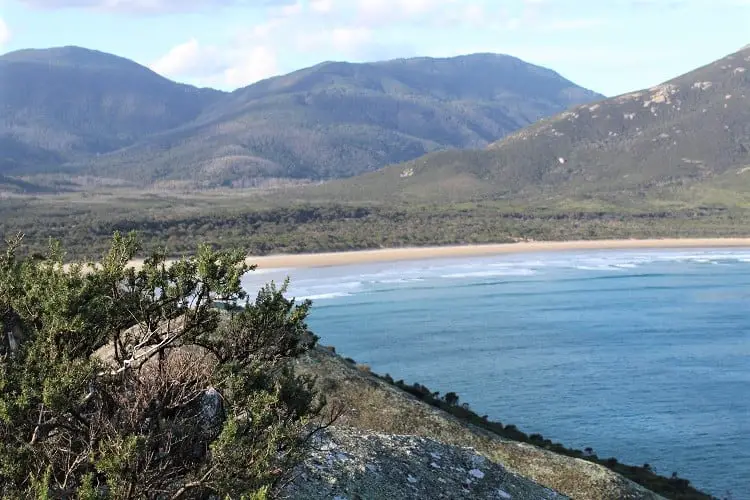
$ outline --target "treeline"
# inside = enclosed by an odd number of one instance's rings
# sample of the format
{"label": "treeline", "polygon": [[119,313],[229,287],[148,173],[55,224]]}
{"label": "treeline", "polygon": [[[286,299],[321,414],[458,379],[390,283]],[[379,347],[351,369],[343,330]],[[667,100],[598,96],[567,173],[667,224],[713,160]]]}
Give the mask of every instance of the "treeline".
{"label": "treeline", "polygon": [[113,231],[138,231],[145,253],[161,247],[171,256],[180,256],[193,249],[196,237],[218,248],[238,247],[253,255],[276,253],[302,253],[410,246],[499,243],[521,240],[552,240],[669,237],[709,237],[743,235],[748,229],[743,214],[719,210],[691,210],[664,212],[621,213],[565,211],[504,211],[488,206],[433,207],[423,206],[351,206],[342,204],[304,205],[258,209],[213,209],[204,215],[194,208],[188,213],[180,207],[158,206],[118,210],[111,206],[98,206],[92,202],[90,206],[77,204],[44,210],[19,204],[0,209],[0,236],[6,239],[17,232],[23,232],[28,250],[38,252],[45,249],[49,238],[59,239],[68,250],[70,258],[93,258],[102,254]]}

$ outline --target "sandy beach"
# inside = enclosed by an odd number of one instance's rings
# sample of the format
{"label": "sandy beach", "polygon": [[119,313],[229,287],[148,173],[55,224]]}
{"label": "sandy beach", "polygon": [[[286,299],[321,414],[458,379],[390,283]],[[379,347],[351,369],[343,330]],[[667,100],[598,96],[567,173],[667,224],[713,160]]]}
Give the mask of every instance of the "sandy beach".
{"label": "sandy beach", "polygon": [[305,254],[288,254],[248,257],[248,263],[255,264],[261,269],[288,268],[307,268],[348,265],[369,263],[456,257],[486,256],[515,253],[585,250],[628,249],[677,249],[700,248],[750,248],[750,238],[708,238],[702,239],[600,240],[540,242],[524,242],[499,244],[393,248],[358,251]]}
{"label": "sandy beach", "polygon": [[[557,241],[536,241],[498,244],[389,248],[369,250],[300,254],[278,254],[262,256],[247,256],[246,263],[257,265],[258,269],[312,268],[372,263],[459,257],[486,256],[517,253],[589,250],[665,249],[697,249],[746,248],[750,250],[750,237],[744,238],[649,239]],[[129,263],[137,268],[141,265],[142,260],[136,259]]]}

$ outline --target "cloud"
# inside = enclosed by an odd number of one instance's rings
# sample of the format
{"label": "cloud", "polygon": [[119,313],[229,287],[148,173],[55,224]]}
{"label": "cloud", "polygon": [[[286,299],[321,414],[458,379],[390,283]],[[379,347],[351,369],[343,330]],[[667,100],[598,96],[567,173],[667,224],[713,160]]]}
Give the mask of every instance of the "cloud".
{"label": "cloud", "polygon": [[[448,49],[463,53],[470,53],[460,33],[511,31],[521,29],[553,31],[572,30],[580,31],[601,25],[604,21],[594,18],[561,18],[543,15],[541,2],[555,0],[518,0],[517,8],[511,15],[494,0],[307,0],[267,3],[265,22],[240,28],[222,45],[205,45],[196,37],[187,39],[151,62],[150,68],[168,77],[197,84],[229,89],[248,85],[258,80],[328,60],[369,61],[424,55],[435,47],[436,56]],[[438,38],[437,47],[433,34],[441,31],[453,34],[456,44]]]}
{"label": "cloud", "polygon": [[[155,71],[168,77],[198,84],[228,88],[242,87],[276,74],[296,69],[301,65],[312,65],[324,59],[336,59],[363,60],[393,53],[378,38],[374,29],[354,23],[354,14],[348,18],[339,14],[341,8],[352,4],[345,4],[338,0],[311,0],[303,4],[299,2],[277,2],[273,5],[269,4],[265,21],[255,25],[238,29],[230,38],[228,43],[220,45],[204,45],[196,38],[191,38],[173,47],[148,65]],[[296,63],[289,68],[280,64],[279,54],[295,54]]]}
{"label": "cloud", "polygon": [[231,88],[237,88],[242,87],[254,82],[279,74],[278,60],[277,55],[274,49],[264,46],[257,46],[240,52],[233,59],[233,63],[225,69],[221,76],[220,83],[224,83]]}
{"label": "cloud", "polygon": [[569,19],[557,19],[542,23],[540,27],[542,29],[553,31],[580,30],[603,26],[607,24],[607,20],[600,18],[571,18]]}
{"label": "cloud", "polygon": [[212,47],[204,47],[200,45],[197,39],[193,38],[172,48],[164,55],[149,65],[153,70],[164,75],[175,77],[189,76],[194,77],[204,77],[209,76],[225,69],[221,62],[220,52]]}
{"label": "cloud", "polygon": [[19,0],[20,3],[36,8],[53,10],[62,9],[86,9],[140,15],[148,15],[205,11],[212,11],[216,9],[228,7],[248,7],[261,8],[268,7],[285,8],[296,3],[295,0]]}
{"label": "cloud", "polygon": [[279,73],[277,55],[274,49],[266,45],[243,46],[235,49],[210,45],[202,45],[194,38],[174,47],[161,57],[149,65],[151,69],[165,76],[178,80],[188,80],[199,85],[226,88],[238,88]]}
{"label": "cloud", "polygon": [[322,13],[327,13],[331,12],[334,8],[335,4],[334,0],[310,0],[309,3],[310,8],[313,12]]}
{"label": "cloud", "polygon": [[420,17],[429,12],[433,9],[437,10],[446,5],[443,4],[452,3],[451,0],[358,0],[357,5],[358,22],[371,26],[389,23],[405,21]]}
{"label": "cloud", "polygon": [[11,32],[5,21],[0,17],[0,49],[11,39]]}
{"label": "cloud", "polygon": [[351,55],[355,55],[363,45],[371,43],[374,37],[374,31],[370,29],[355,28],[347,27],[339,27],[328,30],[323,29],[314,31],[306,31],[299,34],[295,37],[295,43],[297,50],[306,51],[331,51],[347,53]]}

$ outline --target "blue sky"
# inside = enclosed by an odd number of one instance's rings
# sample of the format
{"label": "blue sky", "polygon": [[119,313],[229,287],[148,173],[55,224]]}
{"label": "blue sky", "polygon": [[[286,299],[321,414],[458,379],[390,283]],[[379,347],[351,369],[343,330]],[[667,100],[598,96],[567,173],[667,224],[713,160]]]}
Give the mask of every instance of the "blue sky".
{"label": "blue sky", "polygon": [[610,96],[650,86],[719,58],[750,43],[750,0],[257,0],[0,0],[0,53],[22,48],[74,45],[97,49],[130,58],[178,81],[232,90],[266,77],[309,66],[325,60],[365,61],[415,56],[449,56],[477,52],[502,52],[551,68],[579,84]]}

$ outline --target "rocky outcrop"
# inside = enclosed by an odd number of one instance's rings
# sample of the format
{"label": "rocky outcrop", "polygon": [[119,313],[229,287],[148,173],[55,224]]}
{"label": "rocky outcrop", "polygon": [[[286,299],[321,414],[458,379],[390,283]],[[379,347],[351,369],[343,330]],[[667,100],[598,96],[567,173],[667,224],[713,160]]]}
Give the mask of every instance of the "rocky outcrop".
{"label": "rocky outcrop", "polygon": [[[570,498],[585,500],[659,500],[663,498],[594,462],[558,454],[529,444],[512,441],[487,430],[467,423],[442,410],[429,405],[335,354],[332,349],[317,347],[294,361],[298,373],[316,376],[318,386],[330,405],[345,409],[342,418],[316,438],[312,451],[282,493],[289,499],[329,499],[348,500],[378,498],[396,499],[407,498],[549,499]],[[218,392],[209,388],[201,397],[198,415],[205,432],[212,435],[223,418],[223,410]],[[93,354],[113,369],[117,369],[112,346],[108,345]],[[125,348],[131,359],[141,359],[141,350]],[[143,336],[144,332],[132,330],[125,337]],[[171,348],[190,351],[178,343]]]}
{"label": "rocky outcrop", "polygon": [[430,500],[447,499],[530,500],[563,499],[567,497],[507,470],[502,465],[492,462],[472,449],[449,445],[424,437],[371,433],[347,427],[331,427],[316,437],[311,455],[298,470],[294,481],[285,488],[281,498],[307,500],[425,499]]}
{"label": "rocky outcrop", "polygon": [[[330,403],[349,409],[338,423],[372,433],[417,436],[412,439],[424,438],[426,443],[440,442],[460,448],[470,447],[491,462],[506,470],[572,498],[583,500],[656,500],[662,497],[596,463],[562,455],[531,445],[503,438],[489,431],[466,423],[441,410],[427,404],[374,376],[365,369],[359,369],[326,348],[319,347],[297,360],[298,372],[317,376],[318,384]],[[412,498],[394,494],[391,498]]]}

